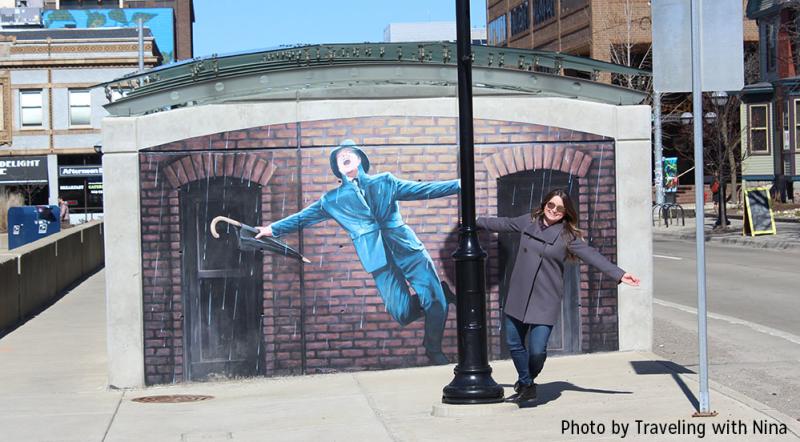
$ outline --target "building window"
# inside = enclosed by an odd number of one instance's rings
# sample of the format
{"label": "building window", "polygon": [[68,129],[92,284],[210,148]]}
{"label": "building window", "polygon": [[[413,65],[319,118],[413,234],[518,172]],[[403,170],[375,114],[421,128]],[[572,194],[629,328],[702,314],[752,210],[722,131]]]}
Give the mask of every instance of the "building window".
{"label": "building window", "polygon": [[795,150],[800,152],[800,99],[794,99],[794,120],[795,140],[794,138],[795,144]]}
{"label": "building window", "polygon": [[43,125],[42,94],[42,90],[20,90],[20,114],[21,118],[20,122],[22,127],[40,127]]}
{"label": "building window", "polygon": [[506,18],[505,14],[504,14],[491,21],[488,25],[488,45],[493,46],[498,46],[506,44]]}
{"label": "building window", "polygon": [[534,16],[533,20],[534,24],[539,24],[547,21],[555,17],[555,0],[535,0],[534,7],[533,16]]}
{"label": "building window", "polygon": [[782,113],[783,121],[782,130],[783,138],[782,143],[782,147],[784,151],[788,151],[790,148],[790,121],[789,117],[790,115],[788,101],[784,107],[785,111]]}
{"label": "building window", "polygon": [[766,23],[765,29],[766,39],[765,43],[766,45],[766,72],[770,73],[776,71],[777,65],[777,55],[778,27],[773,23]]}
{"label": "building window", "polygon": [[762,105],[753,105],[749,106],[749,142],[748,144],[750,152],[754,154],[759,153],[769,153],[769,115],[768,111],[769,107],[766,103]]}
{"label": "building window", "polygon": [[526,0],[510,10],[510,34],[513,36],[525,31],[529,28],[529,5],[527,0]]}
{"label": "building window", "polygon": [[69,110],[70,126],[85,126],[91,124],[91,99],[89,90],[69,90]]}

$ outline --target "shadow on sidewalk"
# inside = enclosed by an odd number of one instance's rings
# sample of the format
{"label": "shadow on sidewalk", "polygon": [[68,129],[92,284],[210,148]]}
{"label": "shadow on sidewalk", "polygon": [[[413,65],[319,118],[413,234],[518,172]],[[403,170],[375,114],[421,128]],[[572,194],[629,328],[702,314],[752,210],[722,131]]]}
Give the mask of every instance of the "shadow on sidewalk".
{"label": "shadow on sidewalk", "polygon": [[575,385],[569,382],[559,381],[542,384],[537,384],[537,400],[528,402],[519,405],[520,408],[532,408],[546,404],[560,398],[563,391],[574,391],[586,393],[611,394],[632,394],[632,391],[622,391],[585,388]]}
{"label": "shadow on sidewalk", "polygon": [[678,374],[692,374],[696,373],[685,367],[671,361],[661,360],[652,360],[650,361],[632,361],[630,362],[637,375],[644,375],[665,374],[670,375],[697,412],[699,410],[699,401],[691,390]]}

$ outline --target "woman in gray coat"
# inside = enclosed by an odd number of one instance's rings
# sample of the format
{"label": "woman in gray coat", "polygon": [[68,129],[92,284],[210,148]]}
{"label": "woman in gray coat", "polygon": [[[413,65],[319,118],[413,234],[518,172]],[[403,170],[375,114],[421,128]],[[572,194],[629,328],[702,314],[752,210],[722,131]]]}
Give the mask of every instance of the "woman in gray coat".
{"label": "woman in gray coat", "polygon": [[545,197],[541,206],[528,215],[512,218],[477,218],[478,227],[495,232],[516,232],[520,234],[519,248],[510,281],[504,311],[504,325],[508,347],[519,377],[514,388],[516,392],[508,401],[520,403],[537,398],[535,378],[541,371],[546,359],[546,346],[553,326],[559,313],[564,289],[563,284],[564,265],[566,260],[578,258],[593,266],[614,280],[634,286],[639,286],[639,279],[616,266],[583,240],[581,232],[577,227],[577,215],[568,194],[560,188],[552,191]]}

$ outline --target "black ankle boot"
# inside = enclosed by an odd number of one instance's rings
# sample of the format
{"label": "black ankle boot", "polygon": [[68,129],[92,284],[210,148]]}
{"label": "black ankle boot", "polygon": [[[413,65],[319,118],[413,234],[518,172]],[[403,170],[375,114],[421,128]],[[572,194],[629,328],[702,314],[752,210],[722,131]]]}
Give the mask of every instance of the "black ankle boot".
{"label": "black ankle boot", "polygon": [[523,403],[529,401],[535,400],[537,398],[536,383],[531,383],[530,385],[521,387],[517,401],[517,403]]}
{"label": "black ankle boot", "polygon": [[512,395],[505,399],[505,402],[517,403],[518,404],[522,403],[536,399],[537,395],[536,390],[536,384],[533,383],[529,385],[523,385],[518,382],[515,382],[514,389],[516,393]]}

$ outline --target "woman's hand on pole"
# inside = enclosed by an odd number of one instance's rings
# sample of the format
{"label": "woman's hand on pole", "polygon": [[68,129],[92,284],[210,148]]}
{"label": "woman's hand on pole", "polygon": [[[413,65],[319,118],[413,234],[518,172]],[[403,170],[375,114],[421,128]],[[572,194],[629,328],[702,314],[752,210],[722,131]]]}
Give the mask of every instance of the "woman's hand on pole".
{"label": "woman's hand on pole", "polygon": [[631,286],[639,286],[640,282],[639,278],[631,274],[627,273],[626,273],[621,277],[621,282]]}

